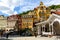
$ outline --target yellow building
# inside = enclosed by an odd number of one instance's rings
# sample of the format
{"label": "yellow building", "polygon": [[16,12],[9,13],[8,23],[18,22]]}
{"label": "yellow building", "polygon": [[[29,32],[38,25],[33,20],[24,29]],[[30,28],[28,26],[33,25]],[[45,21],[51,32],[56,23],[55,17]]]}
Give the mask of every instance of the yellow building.
{"label": "yellow building", "polygon": [[40,2],[40,5],[36,8],[34,8],[34,11],[27,14],[35,16],[34,17],[34,22],[38,22],[36,21],[40,22],[38,21],[44,21],[48,19],[50,15],[50,11],[49,8],[46,7],[43,3],[44,2]]}
{"label": "yellow building", "polygon": [[24,29],[27,28],[31,28],[32,30],[33,26],[33,16],[31,15],[22,15],[22,27],[20,28]]}
{"label": "yellow building", "polygon": [[22,15],[22,26],[23,30],[25,28],[33,28],[34,24],[33,26],[33,23],[40,22],[44,21],[48,19],[50,15],[50,11],[49,8],[46,7],[43,3],[44,2],[40,2],[40,5],[36,8],[34,8],[34,10],[29,12],[28,14],[24,15]]}
{"label": "yellow building", "polygon": [[32,22],[38,22],[37,15],[36,13],[38,12],[34,11],[37,9],[34,9],[34,10],[29,12],[28,15],[32,15],[33,16],[33,20],[35,21]]}
{"label": "yellow building", "polygon": [[38,8],[37,7],[37,12],[38,20],[43,21],[47,20],[50,15],[49,7],[48,9],[46,6],[42,3],[44,2],[40,2],[40,4]]}

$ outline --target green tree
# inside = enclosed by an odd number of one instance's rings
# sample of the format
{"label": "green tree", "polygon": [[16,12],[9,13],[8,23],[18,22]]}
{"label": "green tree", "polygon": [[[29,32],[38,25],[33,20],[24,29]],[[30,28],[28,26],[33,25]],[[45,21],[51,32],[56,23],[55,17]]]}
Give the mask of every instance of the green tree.
{"label": "green tree", "polygon": [[49,6],[49,8],[54,9],[55,5],[51,5],[53,6]]}
{"label": "green tree", "polygon": [[28,10],[28,11],[20,13],[19,15],[23,15],[28,14],[28,13],[34,11],[32,10]]}
{"label": "green tree", "polygon": [[52,5],[48,7],[51,9],[55,9],[60,8],[60,5]]}

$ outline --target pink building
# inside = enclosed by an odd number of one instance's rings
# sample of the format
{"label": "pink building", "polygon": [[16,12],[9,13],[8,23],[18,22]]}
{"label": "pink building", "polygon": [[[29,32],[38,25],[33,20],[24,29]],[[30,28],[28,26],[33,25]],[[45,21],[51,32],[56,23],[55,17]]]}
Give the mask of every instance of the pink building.
{"label": "pink building", "polygon": [[22,27],[20,26],[21,24],[20,20],[21,22],[20,18],[21,19],[19,15],[12,15],[8,17],[7,18],[7,26],[8,24],[7,29],[14,29],[15,28],[16,29]]}

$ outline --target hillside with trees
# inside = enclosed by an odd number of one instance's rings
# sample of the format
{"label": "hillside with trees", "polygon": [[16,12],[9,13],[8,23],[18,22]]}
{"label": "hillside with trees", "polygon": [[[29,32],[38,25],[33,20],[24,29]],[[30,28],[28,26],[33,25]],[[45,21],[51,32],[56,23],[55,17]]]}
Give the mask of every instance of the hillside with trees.
{"label": "hillside with trees", "polygon": [[60,5],[52,5],[48,7],[51,9],[55,9],[60,8]]}
{"label": "hillside with trees", "polygon": [[24,15],[29,13],[30,12],[34,10],[28,10],[28,11],[20,13],[19,15]]}
{"label": "hillside with trees", "polygon": [[[60,5],[50,5],[52,6],[47,6],[49,7],[47,8],[54,9],[60,8]],[[32,10],[28,10],[28,11],[20,13],[19,15],[23,15],[27,14],[31,11],[34,11]]]}

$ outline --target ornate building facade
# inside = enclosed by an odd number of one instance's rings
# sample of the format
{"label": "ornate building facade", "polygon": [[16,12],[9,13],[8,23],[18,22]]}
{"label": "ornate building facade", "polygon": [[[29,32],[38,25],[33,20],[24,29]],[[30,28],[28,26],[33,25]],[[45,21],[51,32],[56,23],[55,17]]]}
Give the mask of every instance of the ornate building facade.
{"label": "ornate building facade", "polygon": [[48,19],[50,15],[50,11],[49,8],[46,7],[43,3],[44,2],[40,2],[40,5],[36,8],[34,8],[34,11],[29,13],[31,15],[33,15],[35,20],[33,21],[35,22],[39,21],[37,22],[41,21],[44,21]]}
{"label": "ornate building facade", "polygon": [[0,30],[3,29],[1,30],[5,30],[5,29],[7,26],[7,17],[5,17],[2,15],[0,15]]}
{"label": "ornate building facade", "polygon": [[33,16],[31,15],[22,15],[21,19],[22,17],[22,29],[28,28],[32,29],[33,27]]}
{"label": "ornate building facade", "polygon": [[7,18],[7,29],[13,29],[18,30],[20,28],[21,24],[21,19],[19,15],[12,15],[8,17]]}
{"label": "ornate building facade", "polygon": [[38,20],[39,21],[43,21],[47,20],[50,14],[48,10],[50,10],[42,3],[44,2],[40,2],[39,8],[38,6],[37,9],[37,14],[38,18],[37,16]]}
{"label": "ornate building facade", "polygon": [[[22,28],[26,28],[28,25],[28,28],[33,28],[35,23],[41,22],[47,20],[48,19],[50,15],[50,10],[42,3],[44,2],[40,2],[40,5],[38,7],[34,8],[34,10],[29,12],[28,14],[24,15],[22,15]],[[33,16],[33,17],[32,18],[32,16]],[[31,25],[30,26],[30,24],[31,24]]]}

